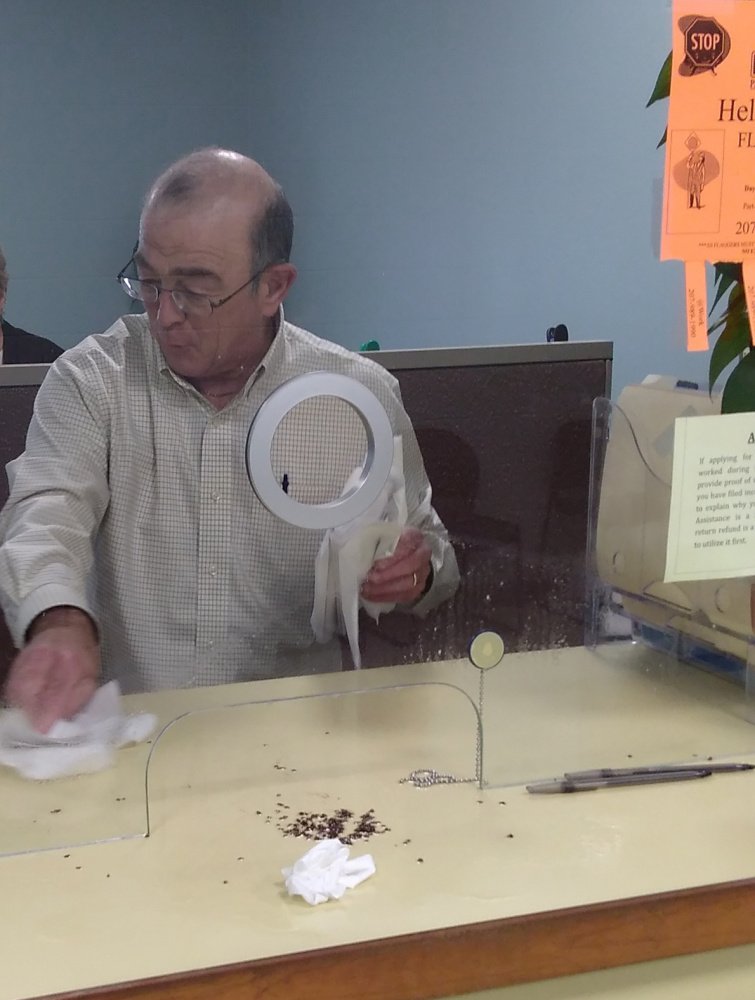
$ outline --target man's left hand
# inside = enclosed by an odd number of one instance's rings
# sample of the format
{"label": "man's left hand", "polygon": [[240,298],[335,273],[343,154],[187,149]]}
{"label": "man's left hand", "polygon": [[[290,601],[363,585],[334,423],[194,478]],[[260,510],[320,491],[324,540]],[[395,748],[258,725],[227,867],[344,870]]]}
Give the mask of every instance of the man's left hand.
{"label": "man's left hand", "polygon": [[417,600],[423,592],[431,570],[431,550],[419,528],[410,527],[403,531],[398,541],[393,555],[374,562],[360,589],[360,596],[366,600],[377,603],[411,603]]}

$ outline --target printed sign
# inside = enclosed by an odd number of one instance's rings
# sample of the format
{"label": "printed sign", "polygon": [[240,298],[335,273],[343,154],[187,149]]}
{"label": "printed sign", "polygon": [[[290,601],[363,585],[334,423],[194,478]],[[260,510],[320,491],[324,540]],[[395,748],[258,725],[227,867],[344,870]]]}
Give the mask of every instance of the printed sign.
{"label": "printed sign", "polygon": [[743,262],[745,281],[755,278],[755,3],[749,0],[673,0],[674,29],[666,159],[661,259],[681,259],[687,263],[687,301],[698,303],[694,315],[688,307],[688,346],[692,349],[707,349],[707,337],[700,336],[700,324],[691,319],[707,308],[698,265],[704,262]]}
{"label": "printed sign", "polygon": [[686,581],[728,578],[755,575],[755,413],[678,418],[675,423],[673,467],[665,581]]}

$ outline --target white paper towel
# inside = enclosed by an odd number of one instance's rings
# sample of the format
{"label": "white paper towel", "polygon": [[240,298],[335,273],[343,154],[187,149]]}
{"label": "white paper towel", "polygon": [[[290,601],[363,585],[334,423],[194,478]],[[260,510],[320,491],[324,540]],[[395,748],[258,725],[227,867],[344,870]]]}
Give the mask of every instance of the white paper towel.
{"label": "white paper towel", "polygon": [[88,703],[71,720],[58,720],[46,735],[35,729],[21,709],[13,708],[0,711],[0,763],[15,769],[24,777],[36,780],[43,780],[70,775],[102,770],[113,764],[115,750],[129,743],[142,742],[154,730],[157,720],[154,715],[146,714],[127,716],[122,711],[119,685],[115,680],[98,689]]}
{"label": "white paper towel", "polygon": [[[358,614],[360,605],[377,621],[380,615],[393,609],[395,604],[380,604],[363,600],[360,596],[359,589],[375,560],[387,557],[393,553],[407,521],[407,513],[401,436],[394,437],[394,459],[389,477],[381,493],[365,513],[344,525],[329,530],[325,535],[315,562],[315,594],[311,623],[317,642],[328,642],[336,631],[347,635],[355,668],[361,667],[358,635]],[[361,469],[356,469],[344,486],[344,493],[353,487],[361,474]]]}
{"label": "white paper towel", "polygon": [[287,889],[290,895],[301,895],[311,906],[332,899],[340,899],[347,888],[353,888],[374,873],[376,869],[372,856],[368,854],[349,860],[349,848],[337,839],[327,839],[319,842],[290,867],[282,869]]}

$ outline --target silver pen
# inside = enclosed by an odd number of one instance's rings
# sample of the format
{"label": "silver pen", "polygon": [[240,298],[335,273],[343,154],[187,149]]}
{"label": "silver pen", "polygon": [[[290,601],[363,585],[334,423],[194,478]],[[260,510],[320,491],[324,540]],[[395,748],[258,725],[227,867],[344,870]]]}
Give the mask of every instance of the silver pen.
{"label": "silver pen", "polygon": [[623,786],[630,786],[691,780],[699,778],[711,777],[712,773],[709,769],[700,769],[693,770],[653,772],[649,773],[619,775],[610,777],[587,779],[576,779],[566,777],[559,779],[541,781],[526,785],[526,789],[529,793],[538,794],[568,793]]}
{"label": "silver pen", "polygon": [[665,773],[678,773],[688,771],[699,771],[704,770],[713,773],[724,773],[750,770],[755,769],[755,764],[745,763],[716,763],[708,761],[690,764],[662,764],[625,768],[607,768],[570,772],[564,773],[564,778],[570,780],[586,780],[637,775]]}

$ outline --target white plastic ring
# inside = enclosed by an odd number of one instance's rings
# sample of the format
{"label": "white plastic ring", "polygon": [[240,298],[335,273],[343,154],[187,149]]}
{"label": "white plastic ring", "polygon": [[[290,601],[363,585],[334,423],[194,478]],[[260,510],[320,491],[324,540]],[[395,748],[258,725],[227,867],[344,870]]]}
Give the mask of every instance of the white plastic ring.
{"label": "white plastic ring", "polygon": [[[363,383],[344,375],[321,371],[293,377],[273,391],[260,407],[251,424],[246,445],[246,464],[248,477],[255,492],[267,509],[281,519],[296,526],[318,530],[327,529],[346,523],[362,514],[376,500],[388,479],[393,462],[393,431],[387,413],[378,399]],[[272,468],[271,451],[275,434],[281,422],[288,412],[304,401],[318,396],[333,396],[348,403],[363,423],[367,441],[365,459],[358,481],[350,490],[334,501],[322,504],[303,504],[287,494],[278,481]]]}

